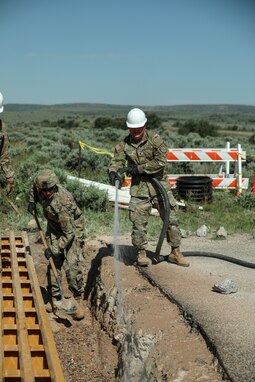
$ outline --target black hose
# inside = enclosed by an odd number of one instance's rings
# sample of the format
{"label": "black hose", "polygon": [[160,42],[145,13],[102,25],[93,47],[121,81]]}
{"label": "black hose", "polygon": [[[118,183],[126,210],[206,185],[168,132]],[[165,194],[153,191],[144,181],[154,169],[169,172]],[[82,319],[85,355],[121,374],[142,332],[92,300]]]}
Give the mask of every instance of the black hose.
{"label": "black hose", "polygon": [[216,258],[233,263],[235,263],[235,264],[249,268],[255,268],[255,263],[253,263],[238,259],[215,253],[207,252],[183,252],[183,256],[188,257],[196,256],[199,257],[207,257]]}
{"label": "black hose", "polygon": [[163,223],[158,242],[156,248],[155,252],[156,258],[158,261],[162,260],[160,256],[161,249],[163,244],[163,242],[166,236],[166,232],[168,228],[169,223],[170,209],[170,205],[168,195],[165,189],[158,179],[156,178],[152,178],[151,181],[155,188],[155,189],[159,191],[162,197],[163,202],[164,206],[164,214]]}

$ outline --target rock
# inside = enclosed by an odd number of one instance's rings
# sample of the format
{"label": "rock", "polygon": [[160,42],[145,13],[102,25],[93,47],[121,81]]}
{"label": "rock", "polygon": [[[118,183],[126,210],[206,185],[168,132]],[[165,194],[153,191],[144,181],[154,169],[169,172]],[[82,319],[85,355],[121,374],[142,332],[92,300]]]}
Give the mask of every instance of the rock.
{"label": "rock", "polygon": [[227,233],[224,227],[222,225],[218,230],[216,234],[217,239],[218,238],[225,239],[227,238]]}
{"label": "rock", "polygon": [[238,286],[233,280],[229,279],[226,279],[218,283],[215,283],[212,288],[213,291],[218,292],[224,294],[236,293],[238,290]]}
{"label": "rock", "polygon": [[197,236],[201,237],[205,237],[207,235],[208,227],[205,225],[203,225],[199,228],[198,228],[196,232]]}
{"label": "rock", "polygon": [[190,234],[190,231],[182,229],[180,229],[181,233],[181,237],[183,238],[187,238]]}
{"label": "rock", "polygon": [[31,219],[28,223],[28,225],[27,223],[28,228],[34,228],[32,229],[37,228],[36,222],[35,219]]}

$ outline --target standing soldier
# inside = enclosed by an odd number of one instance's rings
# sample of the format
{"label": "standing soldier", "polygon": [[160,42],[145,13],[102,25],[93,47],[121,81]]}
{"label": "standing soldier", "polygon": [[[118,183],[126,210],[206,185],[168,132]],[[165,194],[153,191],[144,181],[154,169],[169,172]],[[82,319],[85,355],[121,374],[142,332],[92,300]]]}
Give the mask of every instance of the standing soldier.
{"label": "standing soldier", "polygon": [[122,143],[118,144],[115,148],[114,156],[110,164],[108,171],[110,183],[114,186],[116,180],[122,181],[122,169],[127,166],[126,173],[132,177],[131,189],[130,191],[131,197],[129,205],[129,216],[133,226],[132,233],[132,242],[137,251],[137,263],[141,266],[147,266],[151,263],[146,254],[146,250],[148,242],[147,237],[147,226],[149,217],[152,207],[155,207],[159,212],[162,219],[164,218],[164,207],[162,197],[158,194],[151,181],[153,177],[163,181],[162,182],[167,191],[171,208],[169,223],[166,235],[167,241],[171,246],[171,251],[167,258],[169,262],[172,262],[180,266],[189,266],[189,262],[182,254],[180,250],[181,236],[177,215],[177,204],[174,198],[168,181],[164,176],[167,154],[167,148],[163,140],[159,135],[146,130],[146,125],[147,119],[143,111],[136,107],[128,112],[126,124],[129,129],[129,134]]}
{"label": "standing soldier", "polygon": [[[9,196],[13,193],[14,187],[14,172],[12,166],[9,149],[9,139],[2,120],[0,117],[0,166],[6,178],[7,184],[7,196]],[[1,91],[0,94],[0,113],[2,113],[4,109],[3,102],[3,97]]]}
{"label": "standing soldier", "polygon": [[[32,214],[36,214],[36,203],[38,202],[42,205],[44,215],[47,220],[47,227],[46,238],[48,247],[45,251],[45,256],[48,260],[51,256],[60,276],[62,267],[64,269],[69,288],[73,296],[77,303],[77,309],[73,316],[74,319],[79,320],[84,318],[83,298],[85,285],[83,273],[84,253],[83,254],[85,235],[84,218],[81,211],[76,204],[71,193],[66,190],[63,186],[59,184],[59,180],[54,172],[50,170],[42,170],[35,177],[30,195],[28,207],[28,211]],[[53,307],[67,312],[72,310],[71,300],[62,298],[60,290],[49,263],[47,270],[48,290],[52,300]]]}

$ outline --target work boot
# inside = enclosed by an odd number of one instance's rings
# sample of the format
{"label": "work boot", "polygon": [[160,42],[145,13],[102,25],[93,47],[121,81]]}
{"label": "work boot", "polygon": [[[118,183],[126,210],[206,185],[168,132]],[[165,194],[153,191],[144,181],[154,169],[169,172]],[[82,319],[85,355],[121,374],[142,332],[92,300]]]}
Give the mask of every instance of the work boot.
{"label": "work boot", "polygon": [[77,305],[77,309],[73,315],[74,316],[72,316],[74,320],[82,320],[84,317],[85,316],[85,312],[83,304],[83,299],[81,295],[79,295],[74,297]]}
{"label": "work boot", "polygon": [[174,263],[180,266],[187,267],[190,265],[190,264],[187,258],[185,258],[181,252],[179,247],[173,249],[172,250],[169,256],[168,257],[168,261],[172,263]]}
{"label": "work boot", "polygon": [[140,266],[147,266],[151,264],[150,260],[149,259],[146,255],[146,250],[138,250],[137,260],[137,264]]}
{"label": "work boot", "polygon": [[73,314],[76,312],[77,308],[76,304],[73,303],[71,298],[67,298],[59,296],[55,296],[53,297],[52,298],[52,302],[53,310],[58,310],[63,313],[72,315]]}

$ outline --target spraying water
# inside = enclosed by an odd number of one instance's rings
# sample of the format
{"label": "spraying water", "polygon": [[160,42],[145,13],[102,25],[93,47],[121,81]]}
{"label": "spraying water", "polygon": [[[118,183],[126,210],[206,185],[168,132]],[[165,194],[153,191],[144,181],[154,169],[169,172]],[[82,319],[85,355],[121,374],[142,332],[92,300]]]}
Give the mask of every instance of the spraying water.
{"label": "spraying water", "polygon": [[123,345],[122,361],[123,381],[128,382],[129,380],[128,373],[128,369],[129,359],[128,355],[129,339],[130,335],[128,334],[129,330],[129,326],[125,317],[124,304],[124,292],[122,284],[121,260],[121,253],[119,243],[119,219],[118,196],[118,192],[119,182],[118,179],[115,183],[116,194],[115,195],[114,223],[113,235],[114,255],[115,282],[117,290],[117,302],[116,300],[117,308],[117,324],[120,329]]}
{"label": "spraying water", "polygon": [[117,298],[118,318],[119,322],[118,323],[121,327],[125,327],[124,309],[123,304],[123,290],[121,282],[122,278],[120,264],[121,266],[121,256],[119,244],[119,218],[118,197],[118,193],[119,181],[117,180],[116,179],[115,186],[116,191],[115,196],[114,221],[113,235],[114,257],[115,280],[117,291]]}
{"label": "spraying water", "polygon": [[[122,344],[122,364],[120,377],[122,382],[136,382],[139,374],[139,380],[147,380],[147,377],[143,376],[143,372],[138,371],[138,375],[131,372],[138,366],[137,353],[137,347],[141,342],[143,346],[143,339],[137,337],[133,331],[132,324],[132,312],[125,311],[124,302],[124,292],[122,282],[123,279],[121,269],[122,257],[119,242],[119,218],[118,195],[119,180],[115,181],[115,187],[116,191],[115,196],[114,222],[113,235],[114,257],[115,283],[117,291],[116,305],[117,309],[117,324],[119,328],[121,336],[120,336]],[[143,362],[141,362],[141,370],[143,370]]]}

